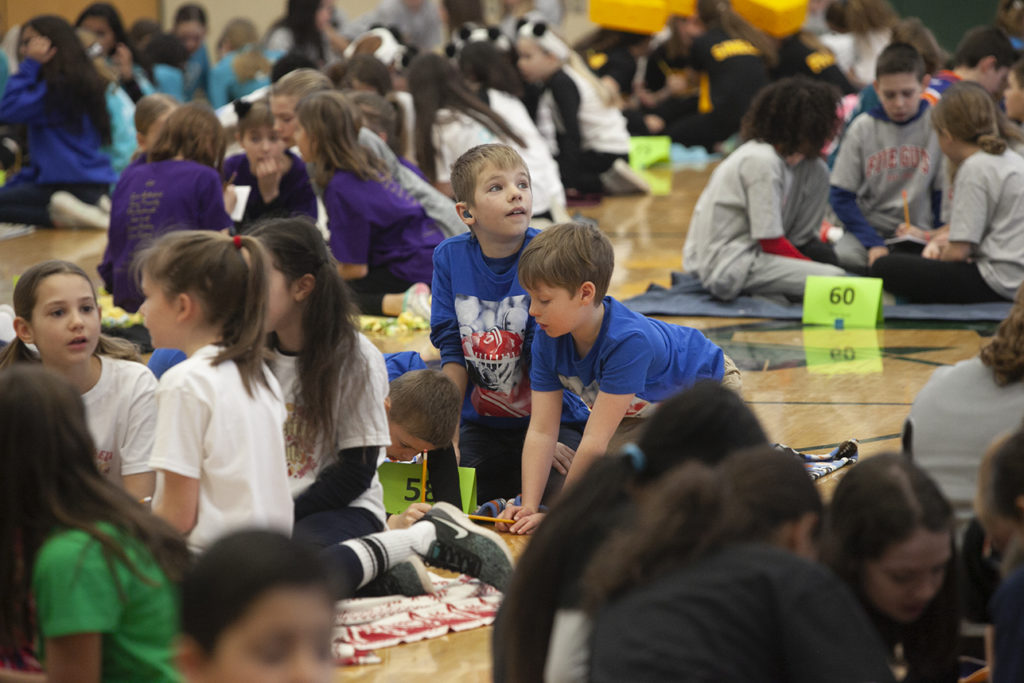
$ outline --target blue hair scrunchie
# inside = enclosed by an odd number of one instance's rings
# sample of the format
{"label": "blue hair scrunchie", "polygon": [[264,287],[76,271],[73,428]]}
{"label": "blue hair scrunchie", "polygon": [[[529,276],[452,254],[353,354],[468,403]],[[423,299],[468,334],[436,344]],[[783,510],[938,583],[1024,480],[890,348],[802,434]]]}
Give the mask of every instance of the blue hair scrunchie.
{"label": "blue hair scrunchie", "polygon": [[646,456],[640,447],[635,443],[630,442],[624,445],[621,450],[624,455],[628,457],[635,471],[639,473],[643,472],[646,467]]}

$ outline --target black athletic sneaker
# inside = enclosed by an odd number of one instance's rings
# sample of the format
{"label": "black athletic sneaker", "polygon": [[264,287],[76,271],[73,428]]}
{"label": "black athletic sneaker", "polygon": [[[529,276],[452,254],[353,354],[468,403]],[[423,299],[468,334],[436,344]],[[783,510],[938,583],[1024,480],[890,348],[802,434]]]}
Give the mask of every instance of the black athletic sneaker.
{"label": "black athletic sneaker", "polygon": [[357,591],[356,597],[375,597],[393,595],[401,595],[411,597],[435,593],[434,586],[422,562],[418,556],[413,556],[407,560],[400,562],[393,566],[387,571]]}
{"label": "black athletic sneaker", "polygon": [[434,505],[418,523],[430,522],[436,527],[437,538],[431,545],[422,559],[430,565],[476,577],[500,590],[505,589],[512,572],[512,556],[507,546],[498,534],[493,531],[477,526],[456,507],[448,503],[441,502]]}

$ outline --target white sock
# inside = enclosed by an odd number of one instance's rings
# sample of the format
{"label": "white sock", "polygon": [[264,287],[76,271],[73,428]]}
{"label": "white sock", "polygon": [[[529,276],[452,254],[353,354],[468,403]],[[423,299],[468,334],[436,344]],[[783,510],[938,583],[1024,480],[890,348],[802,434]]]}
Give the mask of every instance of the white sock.
{"label": "white sock", "polygon": [[342,544],[350,549],[357,557],[362,565],[363,577],[358,587],[361,588],[389,570],[394,565],[406,560],[414,554],[424,555],[436,537],[436,530],[432,523],[414,524],[408,529],[390,530],[347,541]]}

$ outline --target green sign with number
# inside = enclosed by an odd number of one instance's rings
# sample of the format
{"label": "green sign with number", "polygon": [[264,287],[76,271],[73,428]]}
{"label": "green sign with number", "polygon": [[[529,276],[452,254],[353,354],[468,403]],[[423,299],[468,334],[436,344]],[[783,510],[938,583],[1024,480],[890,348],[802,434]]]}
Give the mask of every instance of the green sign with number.
{"label": "green sign with number", "polygon": [[[378,469],[378,475],[383,488],[383,497],[385,508],[388,514],[400,514],[412,503],[419,502],[421,497],[421,479],[422,471],[420,463],[385,462]],[[476,509],[476,471],[472,468],[459,467],[460,491],[463,504],[463,511],[468,514]],[[429,480],[427,486],[426,502],[431,503],[435,502]]]}
{"label": "green sign with number", "polygon": [[636,170],[642,170],[659,163],[666,163],[670,161],[671,138],[667,136],[632,136],[629,142],[629,165]]}
{"label": "green sign with number", "polygon": [[836,329],[877,327],[883,320],[882,303],[882,280],[878,278],[808,276],[805,285],[802,322],[806,325],[827,325]]}

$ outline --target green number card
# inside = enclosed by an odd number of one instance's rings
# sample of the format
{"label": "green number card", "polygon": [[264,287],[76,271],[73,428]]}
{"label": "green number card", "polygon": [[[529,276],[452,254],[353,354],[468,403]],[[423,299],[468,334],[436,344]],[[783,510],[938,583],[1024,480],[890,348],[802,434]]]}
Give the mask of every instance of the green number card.
{"label": "green number card", "polygon": [[844,329],[840,330],[822,327],[805,327],[803,331],[803,341],[808,371],[814,374],[829,375],[882,373],[883,367],[878,331],[873,329]]}
{"label": "green number card", "polygon": [[826,325],[835,329],[858,328],[876,328],[882,321],[882,280],[877,278],[808,276],[806,280],[805,288],[802,320],[805,325]]}
{"label": "green number card", "polygon": [[651,194],[655,196],[665,196],[671,194],[673,172],[671,168],[650,168],[637,171],[648,183],[651,189]]}
{"label": "green number card", "polygon": [[630,138],[629,157],[629,165],[636,170],[642,170],[659,163],[666,163],[670,161],[671,138],[667,136],[634,136]]}
{"label": "green number card", "polygon": [[[378,475],[383,488],[383,498],[386,511],[390,514],[400,514],[412,503],[421,501],[421,477],[422,469],[420,463],[385,462],[378,469]],[[460,491],[463,504],[463,511],[468,514],[476,509],[476,471],[472,468],[459,467]],[[427,486],[426,502],[431,503],[435,502],[429,480]]]}

